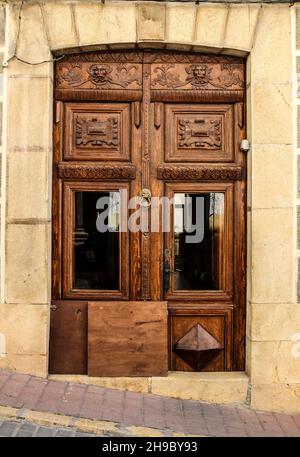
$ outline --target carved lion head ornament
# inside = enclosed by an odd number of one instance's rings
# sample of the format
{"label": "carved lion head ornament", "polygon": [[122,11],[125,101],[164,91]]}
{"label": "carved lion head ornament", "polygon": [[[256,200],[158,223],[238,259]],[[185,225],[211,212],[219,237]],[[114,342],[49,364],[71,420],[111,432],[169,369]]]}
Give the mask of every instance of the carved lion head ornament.
{"label": "carved lion head ornament", "polygon": [[102,85],[113,82],[110,76],[111,72],[112,74],[112,69],[109,65],[103,64],[92,64],[88,69],[89,77],[90,81],[97,85]]}
{"label": "carved lion head ornament", "polygon": [[212,69],[208,65],[202,64],[198,64],[200,65],[191,65],[185,68],[186,71],[189,76],[188,76],[186,80],[193,85],[199,86],[204,85],[209,83],[211,79],[211,75]]}

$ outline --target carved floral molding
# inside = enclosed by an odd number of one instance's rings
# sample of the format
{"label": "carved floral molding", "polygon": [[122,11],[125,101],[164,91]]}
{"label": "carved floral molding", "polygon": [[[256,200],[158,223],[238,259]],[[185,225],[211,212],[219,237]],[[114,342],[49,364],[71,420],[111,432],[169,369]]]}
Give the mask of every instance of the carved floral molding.
{"label": "carved floral molding", "polygon": [[131,165],[114,166],[112,165],[98,165],[70,164],[60,163],[58,166],[58,177],[68,179],[114,179],[118,180],[121,179],[135,179],[136,174],[136,170],[135,166]]}
{"label": "carved floral molding", "polygon": [[123,53],[103,51],[99,52],[76,54],[64,57],[61,61],[57,62],[57,68],[56,89],[123,89],[142,90],[143,63],[151,65],[151,89],[158,90],[204,90],[243,90],[245,80],[243,59],[224,56],[213,56],[198,54],[187,54],[175,52],[162,52],[154,53],[150,51],[137,51]]}
{"label": "carved floral molding", "polygon": [[203,89],[240,90],[244,88],[243,66],[239,64],[224,63],[222,64],[202,64],[196,64],[184,65],[180,64],[172,65],[174,64],[156,65],[152,66],[151,75],[151,88],[156,89]]}
{"label": "carved floral molding", "polygon": [[228,180],[242,180],[242,168],[237,166],[215,166],[211,167],[203,166],[168,166],[160,165],[157,170],[157,175],[158,179],[168,180],[173,181],[197,181],[199,180],[203,181]]}
{"label": "carved floral molding", "polygon": [[142,83],[142,66],[137,64],[115,63],[93,63],[91,64],[85,62],[81,63],[70,63],[60,64],[58,70],[56,84],[57,89],[68,89],[72,88],[81,89],[137,89],[141,89]]}

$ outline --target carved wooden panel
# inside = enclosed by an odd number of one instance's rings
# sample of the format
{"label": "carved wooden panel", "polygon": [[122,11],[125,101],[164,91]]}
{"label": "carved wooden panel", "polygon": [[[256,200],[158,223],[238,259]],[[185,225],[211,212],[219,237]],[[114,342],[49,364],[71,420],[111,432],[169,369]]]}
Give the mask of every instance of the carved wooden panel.
{"label": "carved wooden panel", "polygon": [[118,101],[141,100],[143,88],[143,65],[149,65],[151,76],[151,100],[177,101],[182,101],[185,95],[185,102],[213,102],[224,100],[229,102],[240,101],[244,98],[245,81],[244,60],[238,57],[209,55],[194,53],[186,53],[174,51],[139,51],[135,50],[125,51],[108,51],[92,52],[68,55],[56,62],[56,84],[55,94],[57,99],[64,100],[73,100],[76,93],[80,100],[111,100]]}
{"label": "carved wooden panel", "polygon": [[157,169],[157,178],[168,181],[215,181],[222,180],[220,181],[242,180],[242,167],[236,166],[183,166],[179,165],[175,166],[159,165]]}
{"label": "carved wooden panel", "polygon": [[167,302],[151,301],[139,302],[132,301],[128,302],[96,302],[88,304],[88,375],[93,376],[152,376],[167,375],[168,367],[167,322]]}
{"label": "carved wooden panel", "polygon": [[142,83],[142,65],[131,63],[121,63],[111,62],[107,63],[97,62],[84,62],[68,63],[64,62],[57,65],[58,68],[56,82],[56,88],[61,90],[66,89],[76,89],[87,90],[91,89],[112,90],[128,89],[132,90],[141,89]]}
{"label": "carved wooden panel", "polygon": [[168,89],[172,90],[176,89],[193,90],[197,89],[208,90],[243,90],[244,84],[244,68],[242,64],[220,63],[201,63],[179,64],[168,63],[164,64],[151,64],[151,88],[156,90],[163,89]]}
{"label": "carved wooden panel", "polygon": [[133,165],[121,165],[93,164],[89,165],[85,164],[58,163],[58,177],[68,179],[86,179],[90,180],[99,179],[107,180],[124,179],[128,180],[135,179],[136,173],[136,167]]}
{"label": "carved wooden panel", "polygon": [[65,137],[64,160],[117,160],[128,161],[130,157],[129,148],[130,139],[129,134],[129,115],[130,109],[128,104],[66,104],[65,113],[65,124],[66,122]]}
{"label": "carved wooden panel", "polygon": [[166,119],[165,142],[165,161],[196,162],[219,161],[227,162],[234,160],[233,135],[233,113],[231,105],[166,105],[165,112]]}
{"label": "carved wooden panel", "polygon": [[170,352],[171,370],[188,371],[223,371],[230,370],[231,364],[232,334],[232,311],[229,307],[228,309],[187,309],[183,310],[177,309],[170,310]]}

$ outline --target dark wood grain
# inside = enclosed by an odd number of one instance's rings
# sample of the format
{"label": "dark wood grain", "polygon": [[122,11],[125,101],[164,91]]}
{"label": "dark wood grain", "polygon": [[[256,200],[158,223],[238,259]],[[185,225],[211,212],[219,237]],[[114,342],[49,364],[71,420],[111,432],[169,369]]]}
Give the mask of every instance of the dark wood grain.
{"label": "dark wood grain", "polygon": [[52,301],[51,308],[50,333],[50,346],[49,371],[53,374],[87,374],[87,302],[73,301],[64,301]]}

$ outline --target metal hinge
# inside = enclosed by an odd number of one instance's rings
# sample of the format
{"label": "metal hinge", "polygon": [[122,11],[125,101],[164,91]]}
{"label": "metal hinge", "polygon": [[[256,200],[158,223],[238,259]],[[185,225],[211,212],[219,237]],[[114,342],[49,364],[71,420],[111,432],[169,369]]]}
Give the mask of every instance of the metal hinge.
{"label": "metal hinge", "polygon": [[61,122],[62,110],[62,102],[60,101],[56,101],[55,104],[55,123],[57,123]]}

